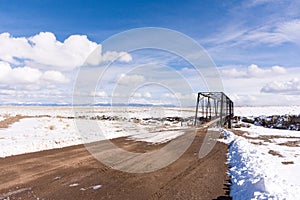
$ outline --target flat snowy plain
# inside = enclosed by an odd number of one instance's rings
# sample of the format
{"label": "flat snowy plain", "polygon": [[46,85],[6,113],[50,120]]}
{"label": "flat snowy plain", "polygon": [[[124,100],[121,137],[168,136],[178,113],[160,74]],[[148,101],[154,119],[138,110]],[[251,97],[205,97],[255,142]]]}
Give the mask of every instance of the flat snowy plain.
{"label": "flat snowy plain", "polygon": [[[181,109],[175,108],[121,107],[111,109],[110,107],[98,107],[87,114],[84,110],[76,109],[77,115],[85,114],[89,117],[75,120],[71,118],[75,116],[73,109],[69,107],[0,107],[0,121],[17,115],[28,116],[32,118],[24,118],[19,121],[12,124],[7,128],[0,129],[0,157],[5,157],[25,153],[57,148],[101,140],[126,136],[134,140],[156,143],[164,142],[172,139],[184,133],[182,129],[182,123],[175,121],[174,122],[158,120],[167,117],[181,117],[185,118],[194,116],[194,108]],[[241,134],[234,134],[235,130],[231,131],[223,130],[224,138],[219,140],[229,144],[228,160],[232,184],[231,189],[231,196],[235,199],[290,199],[292,200],[299,199],[300,189],[300,132],[296,131],[269,129],[258,126],[251,125],[251,128],[238,128]],[[240,116],[249,116],[295,114],[300,115],[300,106],[292,106],[278,107],[275,106],[271,107],[235,107],[235,115]],[[95,116],[118,116],[117,120],[91,120],[88,118]],[[78,133],[77,127],[78,123],[86,125],[88,131],[84,133]],[[88,125],[92,122],[98,124],[97,128]],[[146,118],[152,118],[149,120],[142,120]]]}
{"label": "flat snowy plain", "polygon": [[[0,107],[0,121],[19,115],[22,116],[28,116],[31,118],[24,118],[19,121],[12,124],[7,128],[0,128],[0,157],[5,157],[19,154],[63,147],[91,142],[96,141],[127,136],[131,139],[141,141],[156,143],[166,142],[183,134],[181,123],[176,121],[173,122],[160,120],[159,119],[167,117],[173,117],[177,116],[186,118],[194,115],[193,109],[188,109],[182,110],[174,108],[166,108],[130,107],[132,108],[120,107],[114,108],[106,107],[96,108],[91,111],[87,111],[83,108],[74,110],[70,107]],[[88,118],[95,117],[95,116],[118,117],[116,120],[92,120]],[[73,120],[74,115],[85,116],[84,118]],[[84,133],[78,130],[77,126],[84,127]],[[141,120],[146,118],[154,118],[149,120]],[[97,126],[92,126],[97,122]]]}

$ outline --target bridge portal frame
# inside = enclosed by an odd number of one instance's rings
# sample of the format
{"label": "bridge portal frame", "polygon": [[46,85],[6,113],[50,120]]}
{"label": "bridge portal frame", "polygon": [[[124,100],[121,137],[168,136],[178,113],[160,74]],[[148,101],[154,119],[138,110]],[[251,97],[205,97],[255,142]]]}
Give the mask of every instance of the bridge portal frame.
{"label": "bridge portal frame", "polygon": [[[197,126],[198,122],[207,122],[212,120],[216,120],[221,127],[222,127],[227,124],[229,129],[230,127],[231,129],[231,120],[234,115],[234,104],[232,100],[226,95],[222,92],[198,92],[195,116],[194,125]],[[201,113],[200,111],[201,116],[199,117],[198,118],[199,112],[199,104],[201,107]]]}

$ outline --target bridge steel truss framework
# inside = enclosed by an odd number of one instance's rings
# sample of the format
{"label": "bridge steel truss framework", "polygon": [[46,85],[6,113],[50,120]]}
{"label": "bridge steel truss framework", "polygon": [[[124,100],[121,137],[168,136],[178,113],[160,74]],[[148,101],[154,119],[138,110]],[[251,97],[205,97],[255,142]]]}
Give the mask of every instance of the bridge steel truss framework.
{"label": "bridge steel truss framework", "polygon": [[[197,124],[202,123],[208,122],[214,120],[218,123],[218,125],[222,127],[227,124],[229,129],[230,127],[231,129],[231,118],[233,117],[234,107],[233,101],[222,92],[199,92],[197,98],[196,109],[194,125],[197,126]],[[199,108],[200,105],[200,110]],[[198,115],[200,114],[201,116]]]}

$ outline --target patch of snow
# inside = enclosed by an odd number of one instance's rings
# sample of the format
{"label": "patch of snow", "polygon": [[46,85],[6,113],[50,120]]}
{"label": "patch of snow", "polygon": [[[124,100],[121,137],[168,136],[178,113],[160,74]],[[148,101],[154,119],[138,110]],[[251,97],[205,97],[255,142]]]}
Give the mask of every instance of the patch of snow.
{"label": "patch of snow", "polygon": [[72,183],[74,184],[70,184],[69,187],[76,187],[80,184],[76,183]]}
{"label": "patch of snow", "polygon": [[103,186],[101,185],[94,185],[96,186],[92,186],[93,191],[94,190],[97,190],[101,188]]}
{"label": "patch of snow", "polygon": [[2,116],[0,116],[0,121],[2,121],[6,119]]}
{"label": "patch of snow", "polygon": [[62,178],[59,176],[56,177],[52,180],[58,180]]}
{"label": "patch of snow", "polygon": [[244,127],[236,129],[237,130],[239,130],[244,131],[250,133],[247,135],[251,136],[256,137],[260,135],[277,136],[294,137],[300,137],[300,132],[298,131],[294,131],[278,129],[267,128],[260,126],[251,125],[249,128],[244,128]]}

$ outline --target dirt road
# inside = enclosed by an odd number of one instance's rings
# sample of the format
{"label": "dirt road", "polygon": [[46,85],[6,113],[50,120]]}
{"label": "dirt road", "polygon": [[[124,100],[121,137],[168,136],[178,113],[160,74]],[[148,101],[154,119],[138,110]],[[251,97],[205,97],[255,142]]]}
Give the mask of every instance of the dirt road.
{"label": "dirt road", "polygon": [[[198,158],[198,152],[206,134],[204,130],[199,130],[192,144],[184,154],[176,161],[170,165],[164,168],[154,172],[133,174],[119,171],[109,168],[98,161],[81,145],[14,156],[0,159],[0,199],[5,199],[9,197],[11,199],[206,199],[230,199],[228,196],[228,178],[226,175],[227,167],[225,163],[226,161],[227,146],[221,143],[217,143],[211,152],[205,157],[201,159]],[[132,141],[127,138],[119,138],[111,140],[117,145],[126,150],[136,152],[148,152],[162,147],[164,145],[155,145],[143,142]]]}

